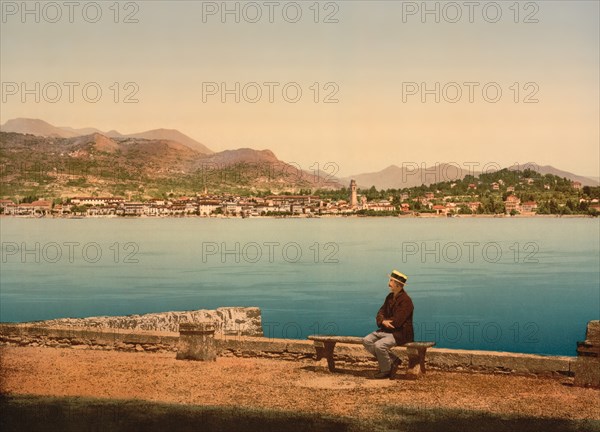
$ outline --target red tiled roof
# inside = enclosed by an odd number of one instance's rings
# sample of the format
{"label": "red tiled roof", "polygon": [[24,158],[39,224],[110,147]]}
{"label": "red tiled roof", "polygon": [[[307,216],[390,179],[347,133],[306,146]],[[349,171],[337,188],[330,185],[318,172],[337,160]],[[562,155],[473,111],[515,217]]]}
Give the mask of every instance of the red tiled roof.
{"label": "red tiled roof", "polygon": [[47,207],[52,205],[52,202],[50,201],[43,200],[39,200],[31,203],[32,207],[33,206]]}

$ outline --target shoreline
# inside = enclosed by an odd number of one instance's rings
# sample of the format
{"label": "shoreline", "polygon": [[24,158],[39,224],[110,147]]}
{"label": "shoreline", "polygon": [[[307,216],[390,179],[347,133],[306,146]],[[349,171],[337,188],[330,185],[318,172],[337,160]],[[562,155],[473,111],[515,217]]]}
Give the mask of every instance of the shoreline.
{"label": "shoreline", "polygon": [[387,216],[343,215],[329,215],[309,216],[305,215],[289,216],[251,216],[247,217],[235,216],[206,216],[192,215],[170,216],[128,216],[106,215],[80,216],[62,216],[46,215],[42,216],[26,215],[8,215],[0,214],[0,219],[10,218],[19,219],[74,219],[78,220],[83,219],[112,219],[133,220],[150,219],[154,220],[163,219],[268,219],[319,219],[342,218],[397,219],[487,219],[491,218],[500,219],[570,219],[577,218],[594,219],[598,217],[584,214],[558,215],[553,214],[547,215],[499,215],[485,214],[448,216],[431,214]]}

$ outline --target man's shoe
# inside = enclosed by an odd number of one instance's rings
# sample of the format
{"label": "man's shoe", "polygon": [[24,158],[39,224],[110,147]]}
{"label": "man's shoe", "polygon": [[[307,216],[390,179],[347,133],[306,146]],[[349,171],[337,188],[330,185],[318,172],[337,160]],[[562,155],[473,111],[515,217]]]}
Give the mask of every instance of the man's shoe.
{"label": "man's shoe", "polygon": [[396,357],[392,363],[391,368],[389,375],[390,379],[392,379],[394,378],[399,367],[401,363],[401,359],[397,357]]}
{"label": "man's shoe", "polygon": [[374,375],[374,379],[383,379],[388,378],[390,377],[390,373],[389,371],[387,372],[378,372],[378,373]]}

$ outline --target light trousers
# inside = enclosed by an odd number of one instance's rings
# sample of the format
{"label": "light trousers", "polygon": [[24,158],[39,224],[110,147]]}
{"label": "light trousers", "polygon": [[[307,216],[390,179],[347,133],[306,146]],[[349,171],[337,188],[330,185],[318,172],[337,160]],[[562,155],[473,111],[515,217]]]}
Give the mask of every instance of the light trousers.
{"label": "light trousers", "polygon": [[376,330],[363,338],[363,346],[372,354],[376,357],[379,364],[379,368],[381,372],[386,373],[390,371],[392,362],[398,357],[391,353],[390,348],[397,345],[392,333],[387,333],[380,330]]}

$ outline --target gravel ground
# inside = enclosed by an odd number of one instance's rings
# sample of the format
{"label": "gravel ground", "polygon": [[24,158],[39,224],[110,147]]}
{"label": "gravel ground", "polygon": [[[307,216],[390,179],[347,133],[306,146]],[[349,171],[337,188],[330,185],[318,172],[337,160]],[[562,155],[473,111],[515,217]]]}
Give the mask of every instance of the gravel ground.
{"label": "gravel ground", "polygon": [[444,410],[513,417],[517,416],[544,419],[583,420],[600,420],[600,390],[574,387],[556,379],[503,375],[443,372],[431,371],[419,380],[374,380],[369,378],[375,370],[345,369],[340,373],[330,374],[314,361],[295,362],[255,358],[219,357],[216,362],[196,362],[176,360],[174,354],[125,353],[112,351],[5,346],[0,349],[0,390],[4,395],[74,396],[115,399],[130,399],[181,404],[280,410],[299,413],[314,413],[337,416],[365,421],[395,410]]}

